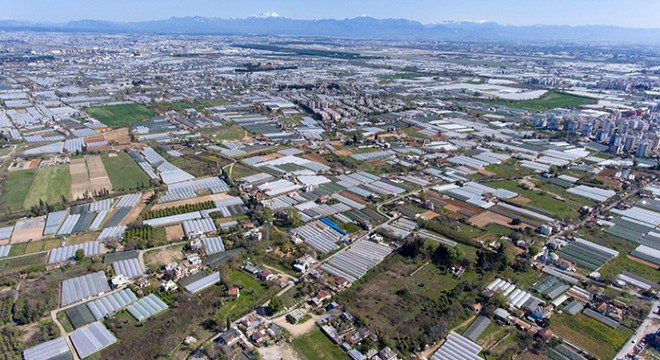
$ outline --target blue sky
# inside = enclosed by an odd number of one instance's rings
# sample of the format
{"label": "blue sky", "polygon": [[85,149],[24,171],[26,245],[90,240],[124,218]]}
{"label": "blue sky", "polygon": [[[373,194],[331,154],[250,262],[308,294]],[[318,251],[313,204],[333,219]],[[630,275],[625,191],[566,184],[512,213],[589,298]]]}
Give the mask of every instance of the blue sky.
{"label": "blue sky", "polygon": [[244,17],[266,12],[275,12],[282,16],[296,19],[345,18],[366,15],[378,18],[404,18],[429,23],[434,23],[449,20],[486,20],[515,25],[546,24],[571,25],[600,24],[630,27],[660,27],[660,0],[329,0],[325,1],[315,0],[142,0],[0,0],[0,18],[46,22],[61,22],[83,19],[94,19],[118,21],[131,21],[165,19],[173,16]]}

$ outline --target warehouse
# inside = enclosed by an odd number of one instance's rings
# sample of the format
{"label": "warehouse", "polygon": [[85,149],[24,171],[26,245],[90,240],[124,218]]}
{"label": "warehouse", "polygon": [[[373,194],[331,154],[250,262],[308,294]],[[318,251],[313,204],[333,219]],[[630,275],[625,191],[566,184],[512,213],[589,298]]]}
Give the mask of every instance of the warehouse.
{"label": "warehouse", "polygon": [[318,251],[325,253],[336,250],[340,247],[336,243],[341,240],[343,234],[341,234],[328,225],[318,220],[311,223],[289,230],[289,233],[293,236],[301,238],[307,244]]}
{"label": "warehouse", "polygon": [[167,309],[169,307],[159,298],[155,294],[150,294],[129,306],[128,306],[127,310],[137,321],[141,322]]}
{"label": "warehouse", "polygon": [[141,197],[141,193],[135,193],[133,194],[129,194],[122,196],[118,202],[116,203],[115,208],[131,208],[135,207],[135,206]]}
{"label": "warehouse", "polygon": [[559,256],[575,263],[580,266],[593,271],[599,268],[614,257],[618,256],[618,252],[600,245],[579,238],[574,241],[557,252]]}
{"label": "warehouse", "polygon": [[565,190],[569,193],[581,196],[595,201],[600,202],[604,201],[616,195],[616,191],[587,186],[585,185],[578,185],[578,186]]}
{"label": "warehouse", "polygon": [[87,299],[91,297],[101,295],[105,292],[110,291],[107,279],[103,271],[102,271],[64,280],[62,283],[61,298],[61,305],[64,306],[74,303],[80,300]]}
{"label": "warehouse", "polygon": [[51,235],[56,233],[60,226],[64,221],[67,217],[68,213],[66,210],[61,210],[63,211],[52,212],[48,214],[44,231],[44,235]]}
{"label": "warehouse", "polygon": [[491,322],[489,318],[485,316],[481,315],[477,317],[477,318],[464,333],[463,336],[470,340],[475,341],[479,338],[486,328]]}
{"label": "warehouse", "polygon": [[118,340],[99,322],[94,322],[71,333],[70,338],[73,345],[78,355],[81,359],[91,355],[115,343]]}
{"label": "warehouse", "polygon": [[78,214],[74,214],[72,215],[68,215],[57,232],[57,236],[66,235],[71,234],[73,231],[76,224],[82,215]]}

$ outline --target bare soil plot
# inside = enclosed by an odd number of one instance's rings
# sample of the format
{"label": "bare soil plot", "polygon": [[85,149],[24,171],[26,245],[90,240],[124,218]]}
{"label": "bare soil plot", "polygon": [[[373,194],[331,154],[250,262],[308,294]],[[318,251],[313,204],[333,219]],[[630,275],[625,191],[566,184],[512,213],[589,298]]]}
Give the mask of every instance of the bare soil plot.
{"label": "bare soil plot", "polygon": [[439,214],[435,212],[431,211],[428,211],[424,213],[423,212],[422,216],[429,220],[434,218],[438,216],[439,216]]}
{"label": "bare soil plot", "polygon": [[69,170],[71,177],[71,193],[74,200],[83,197],[85,193],[92,194],[101,190],[106,189],[112,192],[112,185],[104,166],[100,156],[86,156],[81,159],[72,159]]}
{"label": "bare soil plot", "polygon": [[478,173],[482,174],[482,175],[490,177],[490,176],[494,176],[496,175],[495,173],[482,168],[478,170]]}
{"label": "bare soil plot", "polygon": [[444,209],[454,212],[456,212],[461,209],[460,207],[453,204],[448,204],[444,206]]}
{"label": "bare soil plot", "polygon": [[278,158],[283,157],[283,155],[279,153],[273,153],[269,154],[259,156],[261,157],[267,161],[273,160]]}
{"label": "bare soil plot", "polygon": [[488,211],[482,213],[474,216],[469,220],[471,225],[483,228],[489,224],[493,223],[507,227],[513,229],[523,229],[527,227],[531,227],[530,225],[523,223],[519,225],[512,225],[510,224],[512,220],[511,218],[495,213]]}
{"label": "bare soil plot", "polygon": [[367,201],[362,197],[354,193],[346,191],[342,192],[339,194],[349,199],[365,205],[367,204]]}
{"label": "bare soil plot", "polygon": [[630,259],[637,262],[642,264],[647,265],[654,268],[655,269],[660,269],[660,266],[650,262],[635,257],[630,255],[627,255],[629,259]]}
{"label": "bare soil plot", "polygon": [[174,225],[166,227],[166,237],[168,241],[174,241],[182,239],[184,235],[184,232],[182,227],[179,223],[178,225]]}
{"label": "bare soil plot", "polygon": [[516,196],[515,198],[508,200],[510,202],[516,205],[521,206],[522,206],[532,201],[528,198],[521,196]]}
{"label": "bare soil plot", "polygon": [[220,200],[225,199],[231,197],[231,196],[225,193],[206,195],[189,199],[180,200],[171,202],[163,203],[154,205],[150,210],[157,210],[165,208],[174,207],[190,204],[194,204],[202,202]]}
{"label": "bare soil plot", "polygon": [[22,220],[16,223],[11,239],[11,244],[22,243],[27,242],[31,240],[41,240],[45,224],[46,216],[41,216],[39,217]]}
{"label": "bare soil plot", "polygon": [[266,347],[261,347],[257,348],[258,352],[264,360],[279,360],[283,359],[298,360],[304,360],[304,358],[292,347],[290,343],[284,342],[273,346],[273,345]]}
{"label": "bare soil plot", "polygon": [[353,155],[353,152],[349,151],[351,150],[344,149],[340,149],[342,150],[338,150],[335,152],[337,155],[344,156],[348,156]]}
{"label": "bare soil plot", "polygon": [[162,249],[150,251],[145,254],[145,261],[147,266],[153,266],[157,268],[161,267],[161,266],[171,262],[177,262],[181,261],[184,257],[182,251],[183,245],[170,246]]}
{"label": "bare soil plot", "polygon": [[122,144],[128,144],[131,142],[128,130],[128,128],[121,128],[105,132],[103,135],[106,141],[110,144],[116,143],[121,145]]}
{"label": "bare soil plot", "polygon": [[320,316],[309,313],[313,317],[300,324],[292,324],[287,321],[285,316],[279,317],[271,321],[280,327],[285,329],[295,338],[305,335],[316,327],[316,321]]}

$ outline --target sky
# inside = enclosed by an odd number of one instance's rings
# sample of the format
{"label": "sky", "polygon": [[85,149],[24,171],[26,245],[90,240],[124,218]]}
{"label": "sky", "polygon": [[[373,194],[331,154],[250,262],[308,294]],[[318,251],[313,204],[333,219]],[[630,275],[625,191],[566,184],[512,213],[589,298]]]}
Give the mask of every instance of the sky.
{"label": "sky", "polygon": [[87,0],[0,0],[0,18],[9,19],[56,23],[85,19],[105,20],[127,22],[164,19],[174,16],[198,16],[228,18],[243,18],[257,14],[274,12],[284,17],[298,19],[341,19],[366,15],[378,18],[403,18],[428,23],[436,23],[444,21],[493,21],[501,24],[522,25],[610,25],[639,28],[660,28],[660,0],[88,0]]}

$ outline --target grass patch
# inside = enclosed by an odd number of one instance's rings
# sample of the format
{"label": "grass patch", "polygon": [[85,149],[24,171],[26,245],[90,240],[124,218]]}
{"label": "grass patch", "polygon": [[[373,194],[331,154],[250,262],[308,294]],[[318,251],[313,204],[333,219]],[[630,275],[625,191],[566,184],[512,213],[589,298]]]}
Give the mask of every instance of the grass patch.
{"label": "grass patch", "polygon": [[[15,273],[26,270],[31,267],[42,266],[41,271],[45,267],[47,258],[45,253],[40,253],[42,254],[37,254],[19,257],[11,257],[1,260],[0,261],[0,273],[2,275]],[[13,245],[12,248],[13,251]]]}
{"label": "grass patch", "polygon": [[241,289],[240,298],[227,300],[224,305],[216,315],[216,318],[223,319],[229,318],[233,321],[242,316],[250,310],[260,305],[270,298],[276,292],[276,288],[270,288],[255,277],[239,270],[232,273],[229,279],[232,285],[237,286]]}
{"label": "grass patch", "polygon": [[511,100],[489,100],[484,102],[489,105],[498,105],[532,111],[543,111],[556,108],[569,107],[575,107],[588,104],[593,104],[598,103],[596,99],[552,91],[538,99],[517,101]]}
{"label": "grass patch", "polygon": [[414,138],[424,139],[428,139],[430,137],[426,135],[421,133],[419,129],[413,126],[404,129],[403,130],[404,133],[408,136]]}
{"label": "grass patch", "polygon": [[27,243],[27,245],[25,249],[25,253],[35,253],[43,251],[47,251],[54,248],[59,247],[60,243],[60,240],[56,239],[40,241],[35,241]]}
{"label": "grass patch", "polygon": [[59,165],[57,166],[52,166],[39,169],[35,178],[31,185],[23,206],[27,209],[34,205],[38,205],[41,199],[49,204],[61,203],[63,198],[69,199],[71,195],[71,178],[68,165]]}
{"label": "grass patch", "polygon": [[534,172],[533,170],[520,166],[520,162],[514,159],[510,159],[506,161],[496,165],[489,165],[484,168],[491,172],[493,172],[495,177],[504,178],[521,177],[533,174]]}
{"label": "grass patch", "polygon": [[157,114],[154,110],[150,109],[144,105],[140,104],[123,104],[121,105],[115,105],[92,107],[86,108],[85,112],[95,119],[112,128],[122,128],[133,124],[156,116]]}
{"label": "grass patch", "polygon": [[424,76],[428,76],[428,75],[416,72],[400,72],[402,73],[397,73],[384,75],[380,76],[381,79],[386,80],[408,79],[412,79]]}
{"label": "grass patch", "polygon": [[554,332],[602,359],[613,359],[618,351],[633,334],[633,330],[620,326],[615,330],[596,320],[579,313],[574,316],[563,314],[557,314],[552,317],[552,321],[551,328]]}
{"label": "grass patch", "polygon": [[37,170],[25,170],[19,171],[10,172],[2,185],[1,207],[3,211],[8,212],[19,211],[23,209],[23,205],[27,197],[32,184],[37,174]]}
{"label": "grass patch", "polygon": [[259,171],[253,168],[240,163],[235,163],[230,167],[229,174],[230,178],[235,179],[237,179],[257,174]]}
{"label": "grass patch", "polygon": [[306,360],[342,360],[347,359],[346,354],[329,339],[326,335],[322,333],[320,329],[316,328],[304,336],[303,336],[292,341],[293,346]]}
{"label": "grass patch", "polygon": [[211,107],[225,105],[229,104],[229,102],[223,99],[208,99],[204,100],[200,100],[192,102],[188,101],[177,101],[166,103],[161,103],[149,105],[160,112],[164,112],[172,110],[178,111],[182,111],[186,109],[193,108],[198,111],[200,111],[207,107]]}
{"label": "grass patch", "polygon": [[116,156],[110,157],[109,154],[102,154],[102,160],[109,178],[115,191],[125,191],[147,187],[150,183],[150,179],[128,154],[121,152]]}
{"label": "grass patch", "polygon": [[248,132],[236,123],[232,123],[230,124],[224,124],[220,126],[201,129],[199,131],[201,134],[207,137],[218,140],[231,141],[238,141],[243,139],[244,137],[249,136]]}

